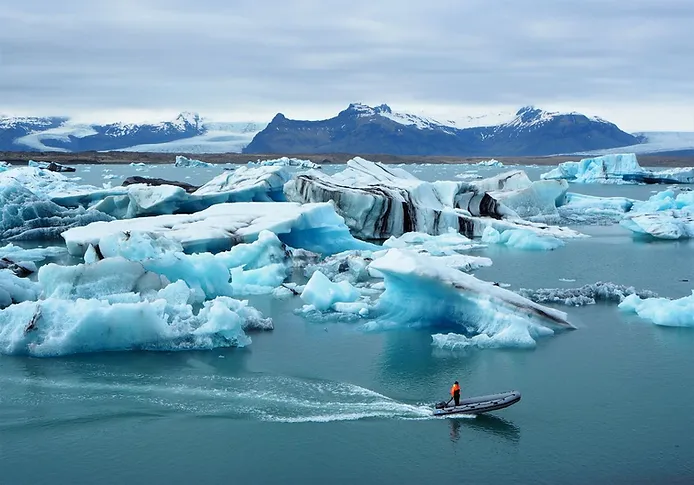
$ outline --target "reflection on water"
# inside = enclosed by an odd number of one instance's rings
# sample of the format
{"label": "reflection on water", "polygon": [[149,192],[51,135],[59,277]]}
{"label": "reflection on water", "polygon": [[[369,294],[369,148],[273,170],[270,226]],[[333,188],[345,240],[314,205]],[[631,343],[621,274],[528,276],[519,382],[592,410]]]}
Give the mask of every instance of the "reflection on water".
{"label": "reflection on water", "polygon": [[488,433],[515,443],[519,442],[520,438],[520,428],[511,422],[502,418],[491,415],[479,415],[473,419],[468,416],[460,417],[453,417],[445,418],[450,424],[450,439],[453,443],[457,443],[460,439],[461,433],[465,433],[467,428]]}

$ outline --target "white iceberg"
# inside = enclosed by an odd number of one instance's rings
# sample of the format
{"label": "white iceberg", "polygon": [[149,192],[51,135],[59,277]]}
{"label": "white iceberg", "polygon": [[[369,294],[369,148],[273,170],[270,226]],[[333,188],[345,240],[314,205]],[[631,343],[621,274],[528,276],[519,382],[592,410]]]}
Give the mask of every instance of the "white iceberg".
{"label": "white iceberg", "polygon": [[[526,346],[535,345],[535,339],[540,336],[553,334],[555,329],[567,329],[574,328],[567,320],[566,313],[537,304],[508,290],[477,279],[473,276],[445,266],[434,257],[393,249],[384,256],[373,261],[370,266],[384,275],[385,291],[379,298],[374,309],[378,316],[377,320],[368,324],[366,328],[384,328],[406,326],[452,327],[462,331],[463,337],[486,341],[490,339],[503,345]],[[436,342],[442,337],[435,337]]]}
{"label": "white iceberg", "polygon": [[41,287],[37,284],[25,278],[21,278],[17,276],[11,271],[7,269],[0,269],[0,310],[15,303],[26,301],[35,301],[41,293]]}
{"label": "white iceberg", "polygon": [[304,249],[323,254],[332,254],[351,249],[375,249],[374,245],[357,240],[351,235],[342,218],[336,214],[332,205],[328,203],[303,205],[286,202],[271,203],[245,203],[217,204],[205,210],[192,214],[166,215],[98,223],[65,231],[62,235],[66,242],[69,253],[80,256],[84,255],[89,245],[96,246],[105,237],[128,232],[146,232],[164,236],[181,244],[186,253],[208,252],[215,253],[227,250],[239,243],[255,241],[261,231],[268,230],[276,234],[281,241],[291,247]]}
{"label": "white iceberg", "polygon": [[358,301],[361,295],[358,290],[347,281],[342,281],[338,283],[332,283],[321,271],[315,271],[300,295],[302,300],[313,306],[317,311],[326,311],[332,309],[336,303],[349,303]]}
{"label": "white iceberg", "polygon": [[192,213],[206,209],[216,204],[238,202],[262,202],[285,201],[283,187],[290,177],[289,172],[282,167],[261,167],[255,168],[241,167],[234,172],[225,171],[191,193],[181,187],[172,185],[162,185],[152,186],[140,183],[109,189],[84,188],[74,187],[69,191],[60,195],[52,195],[52,201],[67,207],[87,207],[113,216],[120,219],[169,214]]}
{"label": "white iceberg", "polygon": [[626,312],[632,312],[637,314],[642,318],[650,320],[656,325],[674,327],[694,327],[694,290],[692,295],[674,300],[663,298],[651,298],[641,299],[638,295],[634,294],[628,296],[619,304],[618,308]]}
{"label": "white iceberg", "polygon": [[490,244],[500,244],[519,249],[530,250],[554,250],[565,245],[564,241],[551,236],[542,236],[530,231],[519,229],[511,229],[500,232],[492,227],[487,227],[484,231],[482,237],[482,242]]}
{"label": "white iceberg", "polygon": [[6,259],[16,263],[23,262],[37,262],[42,261],[48,258],[60,256],[66,254],[67,252],[65,248],[60,246],[43,247],[27,249],[15,245],[11,243],[3,247],[0,247],[0,259]]}
{"label": "white iceberg", "polygon": [[359,157],[348,161],[346,170],[332,176],[315,171],[296,176],[285,185],[285,193],[289,200],[302,203],[331,201],[354,235],[363,239],[385,239],[391,236],[400,236],[408,232],[420,232],[435,235],[448,232],[451,228],[469,237],[481,236],[483,229],[488,226],[504,228],[523,227],[535,232],[552,233],[561,237],[580,237],[578,233],[569,229],[536,224],[523,220],[511,209],[470,183],[449,181],[425,182],[401,169],[367,161]]}
{"label": "white iceberg", "polygon": [[623,197],[600,197],[568,192],[565,197],[565,204],[561,205],[558,209],[559,214],[563,219],[576,224],[589,224],[616,223],[620,221],[624,214],[630,211],[638,201]]}
{"label": "white iceberg", "polygon": [[212,167],[215,165],[195,159],[191,159],[184,156],[180,156],[176,156],[174,165],[177,167],[188,167],[199,168],[208,167]]}
{"label": "white iceberg", "polygon": [[503,162],[499,161],[495,159],[491,159],[489,160],[481,161],[475,164],[478,166],[498,167],[502,167],[504,166]]}
{"label": "white iceberg", "polygon": [[694,237],[694,212],[687,210],[668,210],[647,214],[628,214],[620,222],[621,225],[636,234],[650,236],[659,239],[673,240],[690,238]]}
{"label": "white iceberg", "polygon": [[281,157],[277,159],[272,159],[254,162],[250,162],[248,163],[254,165],[267,166],[288,166],[304,168],[309,169],[320,169],[321,165],[315,163],[309,160],[285,157]]}
{"label": "white iceberg", "polygon": [[571,161],[562,163],[556,168],[540,175],[542,179],[563,179],[578,183],[597,183],[614,184],[645,183],[649,184],[694,183],[694,168],[679,168],[653,172],[642,168],[639,164],[635,153],[626,153],[624,154],[610,154],[592,158],[583,159],[578,162]]}
{"label": "white iceberg", "polygon": [[3,172],[8,170],[12,167],[9,163],[4,161],[0,161],[0,172]]}
{"label": "white iceberg", "polygon": [[154,300],[132,303],[110,303],[104,300],[90,299],[65,300],[51,298],[37,302],[24,302],[13,305],[0,312],[0,353],[48,357],[91,352],[142,350],[165,351],[207,349],[222,347],[244,347],[252,342],[243,330],[250,328],[267,328],[272,323],[244,301],[223,297],[206,302],[198,313],[194,315],[192,306],[176,300],[175,292],[165,293],[162,289],[162,296]]}

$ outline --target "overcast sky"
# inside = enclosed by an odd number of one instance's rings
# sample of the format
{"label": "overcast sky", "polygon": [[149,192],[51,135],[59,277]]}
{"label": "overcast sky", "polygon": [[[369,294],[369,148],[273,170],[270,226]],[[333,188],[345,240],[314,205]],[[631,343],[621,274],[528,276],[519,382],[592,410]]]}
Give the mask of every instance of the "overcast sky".
{"label": "overcast sky", "polygon": [[12,114],[63,114],[96,121],[168,117],[183,110],[196,111],[209,118],[228,120],[268,120],[279,111],[291,118],[315,119],[331,117],[352,101],[391,105],[395,110],[422,113],[447,120],[531,104],[548,109],[580,111],[605,117],[627,130],[694,130],[694,0],[141,0],[24,0],[0,4],[0,112]]}

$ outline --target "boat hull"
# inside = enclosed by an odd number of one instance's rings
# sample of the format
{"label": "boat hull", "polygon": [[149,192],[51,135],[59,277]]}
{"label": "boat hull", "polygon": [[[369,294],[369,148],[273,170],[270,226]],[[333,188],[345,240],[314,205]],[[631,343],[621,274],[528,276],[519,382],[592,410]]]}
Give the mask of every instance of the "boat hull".
{"label": "boat hull", "polygon": [[461,400],[458,406],[442,406],[443,403],[439,403],[433,413],[436,416],[443,416],[455,414],[461,414],[474,415],[494,411],[508,407],[520,401],[522,395],[517,391],[506,392],[490,395],[474,397]]}

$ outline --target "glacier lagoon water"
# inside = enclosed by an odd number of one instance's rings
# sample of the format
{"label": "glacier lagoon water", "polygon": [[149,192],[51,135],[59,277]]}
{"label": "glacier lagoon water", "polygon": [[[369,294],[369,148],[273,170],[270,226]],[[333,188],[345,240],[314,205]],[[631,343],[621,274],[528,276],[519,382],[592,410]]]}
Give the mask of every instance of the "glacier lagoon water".
{"label": "glacier lagoon water", "polygon": [[[562,308],[579,330],[541,339],[535,349],[442,351],[431,346],[431,330],[361,331],[356,323],[310,322],[292,312],[302,301],[253,296],[251,303],[276,321],[273,333],[252,333],[253,343],[248,348],[182,353],[125,352],[46,359],[0,356],[0,483],[302,483],[427,483],[462,480],[469,483],[691,483],[694,479],[694,429],[690,412],[694,394],[694,330],[658,327],[634,315],[621,313],[614,303]],[[613,225],[575,227],[593,237],[569,242],[555,251],[534,253],[495,245],[474,253],[493,258],[493,266],[475,271],[478,277],[520,288],[573,287],[604,280],[655,291],[661,296],[677,298],[690,294],[694,284],[693,241],[636,241],[626,229]],[[434,402],[444,399],[453,380],[460,380],[464,396],[516,389],[524,394],[520,403],[510,408],[478,418],[434,419],[429,414]],[[116,186],[127,175],[157,176],[200,184],[220,172],[220,168],[119,167],[77,167],[83,183],[101,185],[107,168]],[[663,186],[572,185],[569,190],[585,194],[645,199]],[[484,176],[515,167],[413,166],[407,168],[423,179],[447,179],[471,169]],[[534,181],[547,168],[523,168]],[[330,173],[342,167],[325,167]]]}

